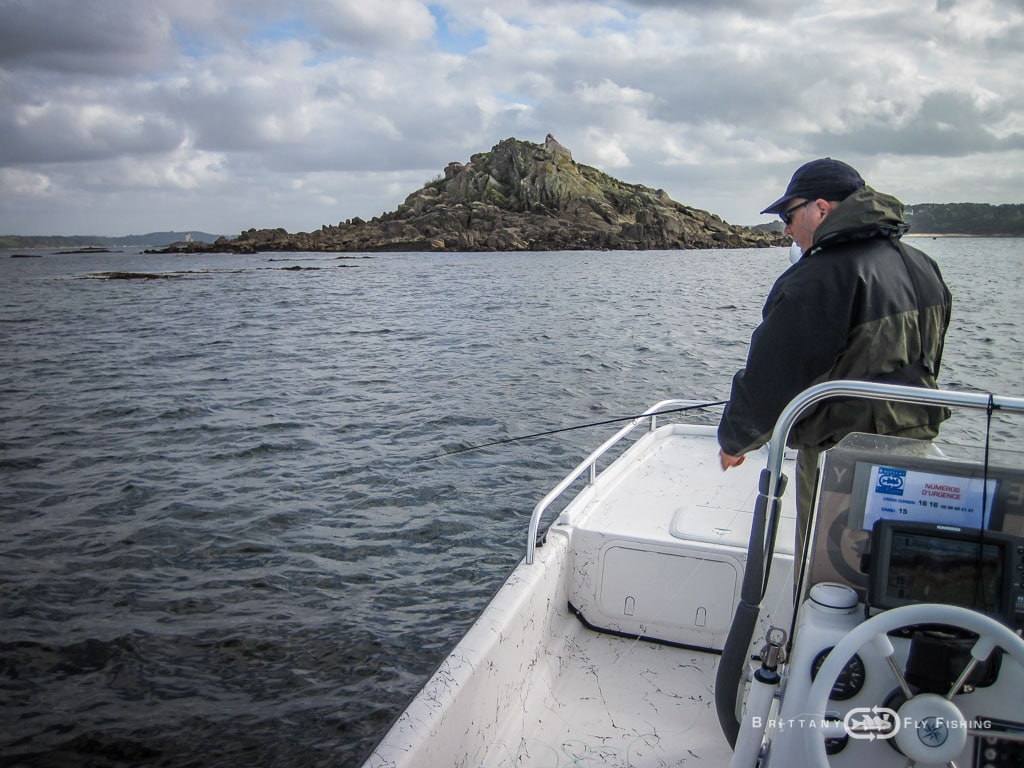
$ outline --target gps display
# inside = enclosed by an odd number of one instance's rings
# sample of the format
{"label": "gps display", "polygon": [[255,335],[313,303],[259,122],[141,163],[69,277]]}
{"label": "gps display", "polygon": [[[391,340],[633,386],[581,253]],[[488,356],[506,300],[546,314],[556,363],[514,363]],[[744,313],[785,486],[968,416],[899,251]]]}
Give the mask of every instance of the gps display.
{"label": "gps display", "polygon": [[879,519],[872,528],[867,601],[869,608],[886,609],[915,603],[935,603],[960,606],[978,610],[1017,628],[1024,627],[1024,539],[1005,533],[931,523],[917,523]]}

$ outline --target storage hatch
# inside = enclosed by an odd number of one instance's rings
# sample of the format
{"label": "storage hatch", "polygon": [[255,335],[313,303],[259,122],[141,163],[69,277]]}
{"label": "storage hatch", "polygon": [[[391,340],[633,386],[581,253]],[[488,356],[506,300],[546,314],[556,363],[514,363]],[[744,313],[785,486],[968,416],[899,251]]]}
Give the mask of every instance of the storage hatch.
{"label": "storage hatch", "polygon": [[597,603],[601,612],[615,621],[640,622],[717,633],[728,630],[737,599],[740,573],[735,563],[706,553],[672,554],[613,545],[603,553],[602,579]]}

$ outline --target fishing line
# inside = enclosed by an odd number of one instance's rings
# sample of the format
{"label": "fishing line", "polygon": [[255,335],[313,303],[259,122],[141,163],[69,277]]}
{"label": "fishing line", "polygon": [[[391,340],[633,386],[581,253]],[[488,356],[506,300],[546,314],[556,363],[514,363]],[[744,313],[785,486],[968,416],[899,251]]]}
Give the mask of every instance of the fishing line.
{"label": "fishing line", "polygon": [[428,461],[475,451],[491,447],[583,429],[636,420],[649,417],[684,412],[722,405],[729,401],[712,401],[650,413],[616,418],[559,428],[498,440],[491,441],[462,448],[447,450],[443,453],[418,459],[417,462]]}
{"label": "fishing line", "polygon": [[[409,462],[409,466],[417,464],[434,461],[491,447],[548,436],[571,431],[642,419],[647,417],[678,413],[723,405],[729,401],[721,400],[698,403],[657,412],[616,418],[559,428],[498,440],[491,441],[462,448],[446,450],[444,452],[415,459]],[[380,493],[389,488],[400,479],[400,475],[394,475],[384,486],[376,491]]]}

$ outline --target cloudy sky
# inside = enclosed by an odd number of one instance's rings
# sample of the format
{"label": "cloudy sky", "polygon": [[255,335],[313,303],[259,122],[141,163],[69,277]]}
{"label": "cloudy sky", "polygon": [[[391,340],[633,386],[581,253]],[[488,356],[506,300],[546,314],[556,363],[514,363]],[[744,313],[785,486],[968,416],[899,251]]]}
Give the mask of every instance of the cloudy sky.
{"label": "cloudy sky", "polygon": [[628,182],[664,189],[675,199],[743,225],[770,220],[757,212],[780,194],[795,166],[826,154],[855,164],[870,183],[909,202],[1024,203],[1024,0],[730,0],[87,0],[0,0],[0,234],[122,234],[191,229],[233,235],[252,226],[308,231],[358,215],[365,219],[389,210],[445,168],[510,136],[540,143],[550,131],[577,159]]}

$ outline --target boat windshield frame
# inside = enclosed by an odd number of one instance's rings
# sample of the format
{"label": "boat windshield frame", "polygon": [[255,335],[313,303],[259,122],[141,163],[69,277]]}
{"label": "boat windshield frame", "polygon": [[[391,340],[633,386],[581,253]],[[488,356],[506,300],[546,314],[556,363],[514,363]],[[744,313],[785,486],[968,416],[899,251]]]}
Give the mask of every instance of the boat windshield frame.
{"label": "boat windshield frame", "polygon": [[[778,502],[785,491],[782,469],[786,443],[793,427],[810,408],[827,399],[846,397],[962,408],[992,412],[1024,413],[1024,398],[1003,396],[980,392],[964,392],[855,380],[836,380],[815,385],[798,395],[784,408],[777,421],[769,442],[769,453],[761,484],[761,493],[767,497],[767,517],[762,526],[752,525],[749,553],[756,556],[747,560],[747,570],[760,574],[757,604],[763,599],[767,586],[777,532],[781,516],[781,506]],[[744,579],[744,601],[749,602],[755,595],[745,593],[754,586],[752,579]],[[764,533],[758,535],[758,528]]]}

